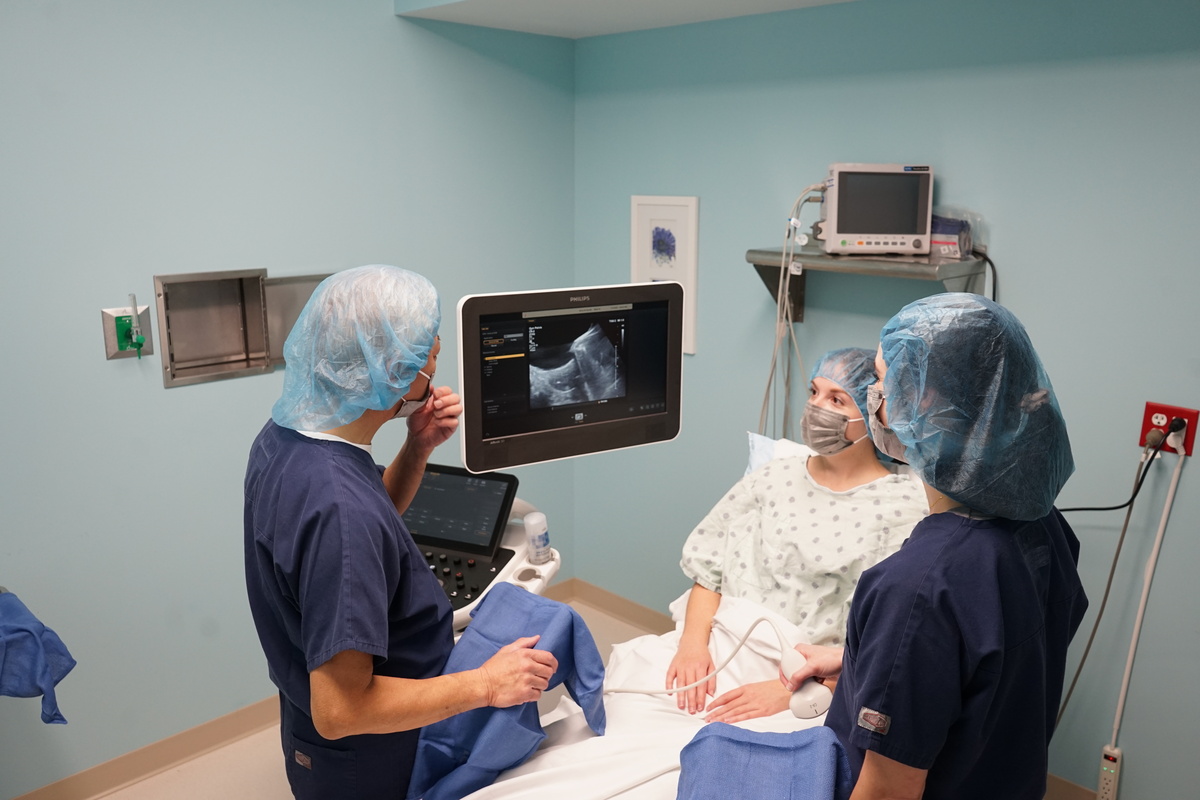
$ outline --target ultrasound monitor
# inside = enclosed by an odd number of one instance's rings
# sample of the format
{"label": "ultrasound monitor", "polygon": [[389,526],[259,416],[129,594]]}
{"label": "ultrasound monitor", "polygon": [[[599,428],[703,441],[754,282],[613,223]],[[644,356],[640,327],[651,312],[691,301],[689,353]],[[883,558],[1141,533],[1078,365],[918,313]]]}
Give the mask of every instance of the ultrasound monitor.
{"label": "ultrasound monitor", "polygon": [[683,286],[674,282],[645,283],[466,296],[458,304],[459,373],[464,407],[460,428],[463,464],[476,473],[671,440],[680,430],[683,317]]}

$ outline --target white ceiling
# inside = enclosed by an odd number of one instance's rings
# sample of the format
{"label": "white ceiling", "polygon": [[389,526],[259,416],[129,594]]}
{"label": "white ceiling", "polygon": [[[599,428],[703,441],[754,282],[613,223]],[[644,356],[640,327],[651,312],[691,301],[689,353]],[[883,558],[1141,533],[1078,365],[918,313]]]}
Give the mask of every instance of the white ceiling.
{"label": "white ceiling", "polygon": [[573,39],[758,14],[851,1],[847,0],[460,0],[439,5],[431,5],[438,0],[396,0],[397,12],[404,16],[455,22]]}

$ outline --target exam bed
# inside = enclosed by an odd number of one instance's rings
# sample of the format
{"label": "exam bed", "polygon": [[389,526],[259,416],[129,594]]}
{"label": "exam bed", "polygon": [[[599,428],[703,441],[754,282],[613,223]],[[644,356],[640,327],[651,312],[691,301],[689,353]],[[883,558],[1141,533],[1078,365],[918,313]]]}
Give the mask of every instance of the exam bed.
{"label": "exam bed", "polygon": [[[674,695],[650,695],[615,692],[619,689],[661,689],[680,640],[689,592],[685,592],[669,606],[676,629],[661,635],[645,635],[614,645],[607,659],[604,704],[608,724],[603,737],[593,734],[580,707],[567,696],[541,718],[546,738],[526,763],[502,773],[494,783],[467,796],[467,800],[543,800],[548,797],[575,800],[676,800],[680,771],[680,753],[706,724],[702,714],[692,715],[678,709]],[[714,618],[709,647],[715,664],[722,664],[752,625],[762,616],[773,622],[789,641],[802,641],[802,635],[791,621],[749,600],[724,597]],[[778,636],[771,624],[759,624],[726,668],[717,675],[716,697],[743,684],[778,679],[780,653]],[[748,473],[774,458],[792,456],[806,451],[797,443],[750,433]],[[738,722],[737,726],[751,731],[785,733],[822,726],[825,716],[801,720],[787,710],[773,716]]]}
{"label": "exam bed", "polygon": [[[602,800],[619,796],[623,800],[675,800],[679,778],[680,752],[705,725],[702,715],[691,715],[678,709],[673,696],[618,693],[613,689],[661,689],[681,633],[687,596],[686,592],[669,607],[677,629],[661,635],[645,635],[613,646],[605,678],[604,703],[608,728],[602,737],[592,733],[579,706],[565,696],[556,708],[541,716],[547,738],[525,763],[501,774],[494,784],[468,795],[469,800],[514,800],[552,797],[576,800]],[[726,668],[717,677],[717,695],[749,682],[778,679],[779,642],[771,625],[760,624]],[[794,624],[747,600],[725,598],[714,618],[711,645],[716,664],[722,663],[755,620],[765,616],[777,623],[786,636],[799,638]],[[786,711],[772,716],[738,723],[738,727],[765,732],[789,732],[822,725],[825,717],[803,720]]]}

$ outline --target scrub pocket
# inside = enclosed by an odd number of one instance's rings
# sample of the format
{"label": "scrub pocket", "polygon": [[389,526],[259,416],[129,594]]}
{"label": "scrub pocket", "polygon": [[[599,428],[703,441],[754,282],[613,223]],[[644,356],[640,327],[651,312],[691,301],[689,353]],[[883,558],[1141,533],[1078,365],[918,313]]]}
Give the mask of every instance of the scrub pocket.
{"label": "scrub pocket", "polygon": [[293,735],[285,734],[283,738],[287,777],[295,800],[326,800],[330,798],[352,798],[358,796],[357,773],[357,757],[354,751],[337,750],[303,741]]}

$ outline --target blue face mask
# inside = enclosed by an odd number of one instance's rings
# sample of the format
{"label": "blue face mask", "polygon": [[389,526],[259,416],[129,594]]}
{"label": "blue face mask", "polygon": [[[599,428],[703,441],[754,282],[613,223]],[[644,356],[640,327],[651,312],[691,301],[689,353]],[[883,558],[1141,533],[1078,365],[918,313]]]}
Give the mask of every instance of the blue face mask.
{"label": "blue face mask", "polygon": [[877,449],[893,459],[902,463],[907,463],[906,456],[906,449],[891,428],[884,425],[878,418],[878,412],[882,406],[885,399],[880,389],[873,386],[868,388],[867,406],[868,410],[868,423],[873,441]]}

